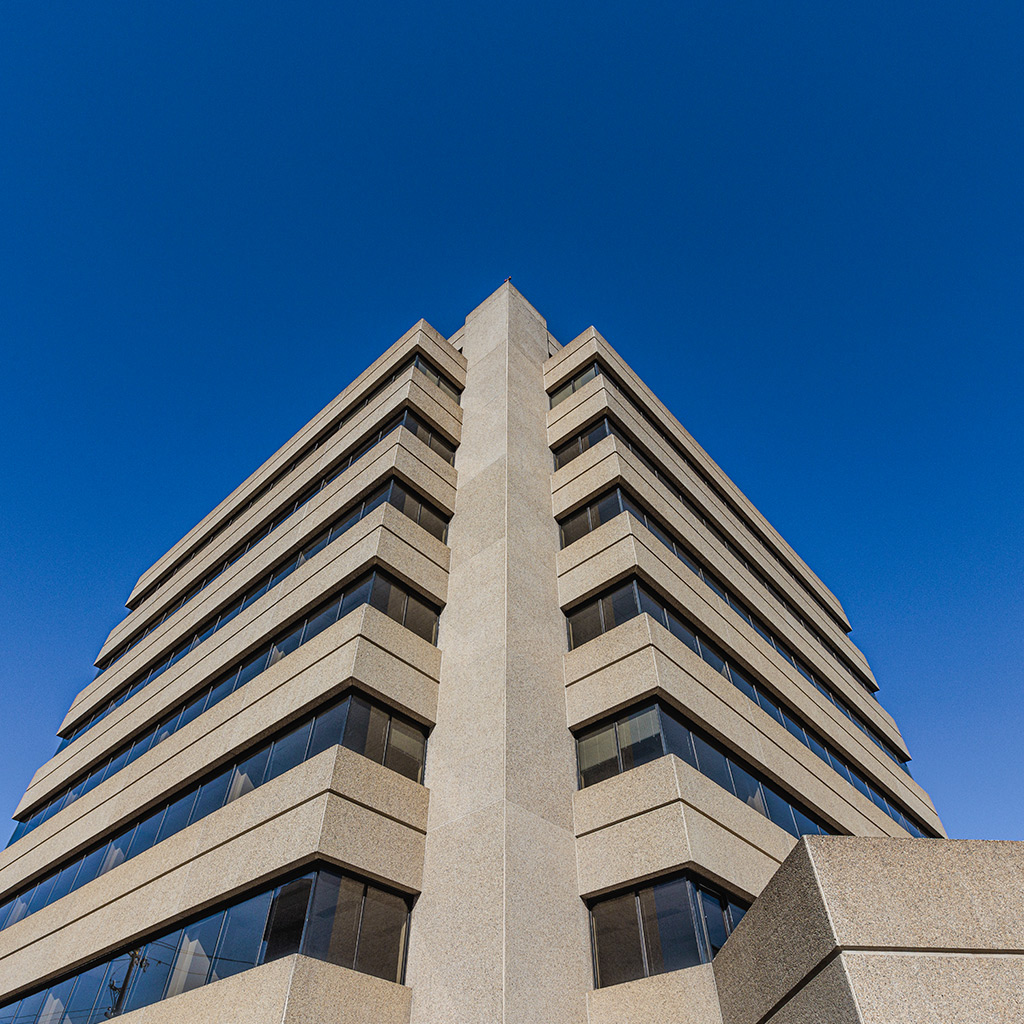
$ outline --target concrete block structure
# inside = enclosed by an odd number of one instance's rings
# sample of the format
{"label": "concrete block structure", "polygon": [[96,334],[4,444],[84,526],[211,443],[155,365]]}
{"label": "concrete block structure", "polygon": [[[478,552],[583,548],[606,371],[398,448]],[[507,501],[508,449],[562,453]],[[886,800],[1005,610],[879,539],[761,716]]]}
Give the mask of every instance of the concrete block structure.
{"label": "concrete block structure", "polygon": [[140,1024],[313,1024],[801,1024],[814,1022],[1007,1021],[1024,1019],[1021,853],[1015,844],[949,842],[930,799],[907,771],[908,754],[839,602],[594,328],[561,347],[538,312],[507,282],[448,339],[421,320],[141,576],[97,658],[98,676],[77,696],[60,728],[59,751],[38,769],[15,813],[16,831],[0,858],[0,1024],[94,1024],[120,1015]]}

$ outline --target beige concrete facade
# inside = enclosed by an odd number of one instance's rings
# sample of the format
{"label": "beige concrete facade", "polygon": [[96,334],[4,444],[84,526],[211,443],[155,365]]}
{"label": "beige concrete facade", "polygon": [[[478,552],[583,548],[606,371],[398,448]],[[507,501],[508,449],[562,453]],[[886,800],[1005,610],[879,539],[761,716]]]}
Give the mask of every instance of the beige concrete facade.
{"label": "beige concrete facade", "polygon": [[[4,1010],[66,978],[314,868],[342,871],[409,904],[400,983],[295,952],[126,1013],[140,1024],[321,1024],[870,1024],[964,1020],[983,1024],[1024,1019],[1024,907],[1018,906],[1024,857],[1016,844],[949,843],[930,797],[741,615],[627,511],[562,547],[559,521],[620,486],[900,757],[908,754],[896,723],[873,695],[878,686],[839,601],[593,327],[562,348],[528,301],[506,282],[448,340],[421,320],[140,577],[96,660],[103,665],[403,409],[456,449],[453,465],[406,428],[392,431],[81,690],[60,728],[68,734],[368,494],[392,478],[451,520],[443,542],[389,502],[379,506],[40,766],[14,814],[27,822],[92,770],[351,582],[379,569],[441,613],[435,644],[401,624],[401,611],[361,604],[0,851],[0,1024],[42,1024],[37,1013],[14,1020]],[[422,784],[347,746],[331,746],[70,892],[4,924],[7,904],[194,785],[351,691],[429,733]],[[714,959],[658,974],[647,917],[641,973],[596,988],[593,905],[683,876],[749,911]],[[576,736],[655,702],[835,834],[798,839],[754,800],[743,802],[710,768],[669,752],[580,788]],[[920,839],[649,613],[637,614],[570,650],[566,616],[615,585],[634,578],[695,627],[932,839]],[[551,451],[608,416],[628,440],[607,436],[555,472]],[[596,363],[599,373],[552,409],[548,394]],[[442,374],[459,400],[409,363],[415,357]]]}

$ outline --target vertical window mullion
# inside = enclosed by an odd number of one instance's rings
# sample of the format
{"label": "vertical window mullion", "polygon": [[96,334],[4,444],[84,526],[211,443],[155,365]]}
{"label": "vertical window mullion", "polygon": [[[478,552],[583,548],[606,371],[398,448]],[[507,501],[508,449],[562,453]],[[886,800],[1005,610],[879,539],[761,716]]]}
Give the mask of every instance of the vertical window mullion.
{"label": "vertical window mullion", "polygon": [[360,944],[361,944],[362,931],[368,886],[364,884],[360,906],[359,919],[356,930],[356,938],[353,956],[352,968],[355,969],[358,962]]}
{"label": "vertical window mullion", "polygon": [[647,951],[647,946],[640,900],[639,889],[634,893],[642,961],[644,973],[644,977],[650,977],[650,968]]}

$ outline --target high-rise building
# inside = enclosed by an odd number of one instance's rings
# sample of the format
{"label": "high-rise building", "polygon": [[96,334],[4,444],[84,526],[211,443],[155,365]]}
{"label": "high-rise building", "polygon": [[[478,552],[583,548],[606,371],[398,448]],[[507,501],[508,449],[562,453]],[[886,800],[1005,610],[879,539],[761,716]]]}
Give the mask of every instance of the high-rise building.
{"label": "high-rise building", "polygon": [[133,1023],[630,1024],[934,1021],[969,998],[974,1021],[1021,1019],[1023,1010],[1021,858],[1014,844],[949,843],[932,803],[907,770],[908,753],[838,601],[594,328],[562,348],[528,301],[505,283],[447,340],[422,320],[142,575],[97,658],[98,676],[77,696],[60,728],[60,749],[37,771],[15,814],[18,826],[0,861],[0,1024],[88,1024],[126,1014]]}

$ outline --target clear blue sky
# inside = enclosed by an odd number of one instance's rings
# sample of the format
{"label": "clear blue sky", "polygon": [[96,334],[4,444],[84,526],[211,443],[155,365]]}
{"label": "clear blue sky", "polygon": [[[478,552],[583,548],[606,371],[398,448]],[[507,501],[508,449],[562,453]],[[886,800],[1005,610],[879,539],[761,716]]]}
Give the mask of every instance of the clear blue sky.
{"label": "clear blue sky", "polygon": [[0,604],[0,812],[10,814],[35,768],[54,751],[54,733],[138,575],[421,315],[446,334],[509,274],[563,342],[594,323],[840,597],[914,755],[914,767],[954,837],[1024,838],[1022,668],[1024,493],[1022,240],[1024,236],[1024,7],[1018,2],[559,4],[126,3],[74,4],[11,0],[0,9],[0,434],[3,450]]}

